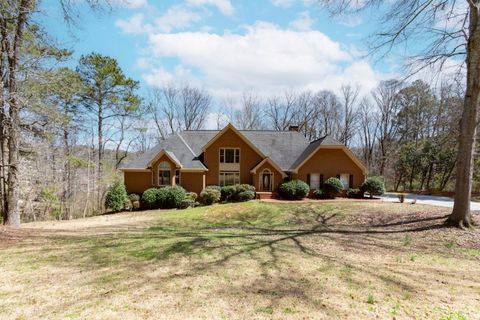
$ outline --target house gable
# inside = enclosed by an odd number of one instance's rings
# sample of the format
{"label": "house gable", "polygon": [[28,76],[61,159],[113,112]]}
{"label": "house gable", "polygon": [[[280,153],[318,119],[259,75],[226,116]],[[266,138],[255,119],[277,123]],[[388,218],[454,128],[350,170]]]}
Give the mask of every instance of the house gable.
{"label": "house gable", "polygon": [[326,146],[319,148],[303,161],[294,172],[292,171],[293,178],[305,181],[309,181],[309,175],[316,174],[320,177],[323,176],[323,181],[324,181],[331,177],[336,177],[342,175],[348,175],[352,180],[352,187],[359,187],[364,181],[367,172],[363,165],[359,165],[356,159],[346,147],[336,146]]}
{"label": "house gable", "polygon": [[320,151],[318,150],[341,150],[362,172],[365,176],[368,172],[368,171],[364,164],[345,146],[343,145],[320,145],[312,152],[290,172],[297,173],[298,173],[299,169],[303,166],[313,157]]}
{"label": "house gable", "polygon": [[[210,141],[204,146],[203,159],[204,165],[209,169],[206,179],[206,185],[215,185],[219,184],[219,177],[220,171],[239,171],[240,175],[240,182],[245,183],[252,184],[252,175],[250,170],[265,158],[261,152],[260,152],[239,132],[233,126],[229,125],[221,131]],[[222,169],[220,166],[220,148],[235,148],[240,149],[240,163],[236,166],[225,165]]]}

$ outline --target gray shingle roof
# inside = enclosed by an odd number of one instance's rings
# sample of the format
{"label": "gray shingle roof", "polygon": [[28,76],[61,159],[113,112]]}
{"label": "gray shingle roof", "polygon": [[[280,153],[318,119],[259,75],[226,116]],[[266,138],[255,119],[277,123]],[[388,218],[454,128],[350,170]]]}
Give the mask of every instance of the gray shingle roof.
{"label": "gray shingle roof", "polygon": [[[287,171],[293,168],[302,161],[321,144],[334,145],[340,145],[340,143],[327,136],[310,143],[306,140],[302,134],[294,131],[243,130],[239,131],[267,157],[274,161],[282,170]],[[124,165],[121,169],[138,168],[147,168],[149,162],[163,149],[174,155],[182,165],[184,169],[205,169],[205,167],[198,158],[202,152],[202,147],[218,134],[219,130],[194,130],[192,131],[184,131],[169,136],[163,141],[151,149]]]}

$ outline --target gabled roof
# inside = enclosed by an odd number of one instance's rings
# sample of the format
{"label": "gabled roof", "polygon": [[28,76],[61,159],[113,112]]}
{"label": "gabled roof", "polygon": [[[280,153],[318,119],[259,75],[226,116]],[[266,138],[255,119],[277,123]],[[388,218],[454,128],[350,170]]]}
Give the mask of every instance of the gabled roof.
{"label": "gabled roof", "polygon": [[273,161],[269,158],[265,158],[254,167],[250,172],[252,173],[256,173],[258,169],[259,168],[264,164],[268,162],[269,163],[271,164],[273,168],[274,168],[281,173],[282,177],[286,178],[285,177],[287,176],[281,168]]}
{"label": "gabled roof", "polygon": [[344,145],[330,136],[325,136],[323,137],[311,142],[300,155],[296,161],[294,162],[289,171],[297,172],[299,168],[315,154],[320,148],[327,149],[342,149],[347,155],[365,174],[369,171],[362,162]]}
{"label": "gabled roof", "polygon": [[257,152],[284,172],[294,171],[319,149],[320,146],[325,147],[332,147],[345,149],[348,155],[363,169],[366,169],[361,162],[353,155],[349,149],[344,146],[339,142],[328,136],[323,137],[310,143],[305,138],[301,133],[294,131],[250,130],[238,130],[230,125],[221,130],[198,130],[184,131],[170,135],[164,140],[148,151],[125,164],[121,169],[125,170],[142,169],[147,169],[153,161],[163,149],[172,158],[174,162],[181,164],[183,170],[191,170],[206,171],[208,170],[199,159],[203,152],[203,149],[207,147],[217,138],[230,128],[233,130],[250,145],[252,145]]}

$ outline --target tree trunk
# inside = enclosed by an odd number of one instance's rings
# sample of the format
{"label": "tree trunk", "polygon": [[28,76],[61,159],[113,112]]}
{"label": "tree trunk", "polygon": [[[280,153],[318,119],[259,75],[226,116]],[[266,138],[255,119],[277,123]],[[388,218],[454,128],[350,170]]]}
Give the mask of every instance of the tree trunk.
{"label": "tree trunk", "polygon": [[8,57],[9,74],[8,81],[9,106],[8,137],[7,135],[9,153],[8,158],[9,165],[8,170],[6,216],[5,224],[14,227],[19,227],[20,223],[20,214],[18,206],[19,194],[18,188],[19,154],[20,132],[20,125],[19,106],[17,96],[17,84],[16,80],[20,48],[23,36],[23,32],[26,22],[27,16],[30,11],[30,0],[21,0],[19,6],[17,19],[15,29],[15,34],[11,48]]}
{"label": "tree trunk", "polygon": [[467,71],[467,84],[463,110],[460,125],[459,145],[457,159],[457,167],[455,189],[454,208],[447,220],[447,224],[462,227],[468,227],[472,224],[470,208],[473,168],[472,164],[475,145],[476,130],[477,122],[477,108],[479,103],[480,85],[480,32],[478,24],[479,12],[479,5],[478,1],[470,2],[469,25],[469,37],[467,45],[467,55],[466,59]]}

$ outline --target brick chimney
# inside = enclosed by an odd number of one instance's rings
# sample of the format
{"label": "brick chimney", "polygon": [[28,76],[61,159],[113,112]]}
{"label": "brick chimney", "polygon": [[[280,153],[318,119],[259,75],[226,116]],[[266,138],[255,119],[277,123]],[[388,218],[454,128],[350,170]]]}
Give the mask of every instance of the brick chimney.
{"label": "brick chimney", "polygon": [[289,131],[293,131],[298,132],[299,130],[299,126],[297,125],[290,125],[289,127]]}

